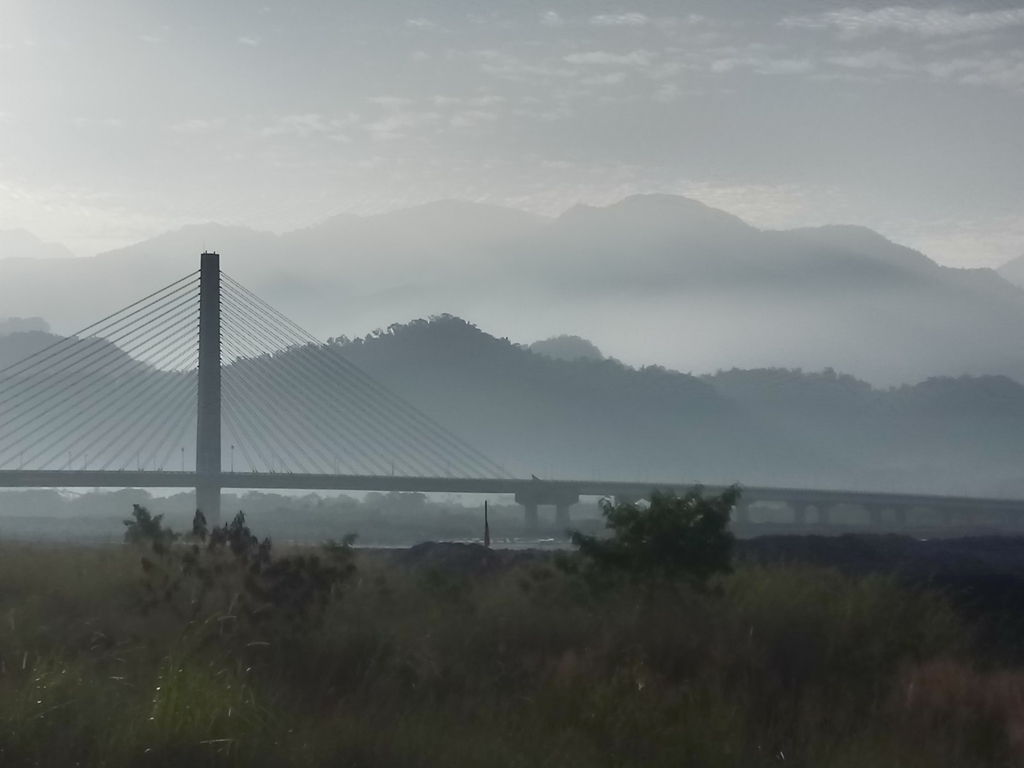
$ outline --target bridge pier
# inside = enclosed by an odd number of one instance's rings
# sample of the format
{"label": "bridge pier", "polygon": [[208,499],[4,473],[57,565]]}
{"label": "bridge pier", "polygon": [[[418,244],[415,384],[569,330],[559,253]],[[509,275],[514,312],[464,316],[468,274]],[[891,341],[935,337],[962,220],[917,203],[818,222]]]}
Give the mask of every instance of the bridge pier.
{"label": "bridge pier", "polygon": [[750,507],[750,503],[741,501],[734,507],[734,521],[736,525],[745,526],[751,524],[749,511]]}
{"label": "bridge pier", "polygon": [[869,515],[871,526],[878,528],[883,526],[883,506],[879,504],[865,504],[864,507]]}
{"label": "bridge pier", "polygon": [[221,487],[215,483],[205,483],[196,487],[196,508],[203,513],[207,521],[208,527],[212,527],[220,525],[221,512]]}
{"label": "bridge pier", "polygon": [[519,491],[515,495],[515,501],[524,507],[526,527],[533,529],[539,527],[538,506],[555,506],[556,513],[555,524],[564,529],[570,525],[570,507],[579,502],[579,494],[573,489],[558,485],[547,485],[540,481],[535,481],[528,490]]}
{"label": "bridge pier", "polygon": [[204,252],[201,256],[199,313],[198,384],[197,390],[196,497],[197,509],[203,513],[210,527],[220,525],[221,467],[221,297],[219,254]]}

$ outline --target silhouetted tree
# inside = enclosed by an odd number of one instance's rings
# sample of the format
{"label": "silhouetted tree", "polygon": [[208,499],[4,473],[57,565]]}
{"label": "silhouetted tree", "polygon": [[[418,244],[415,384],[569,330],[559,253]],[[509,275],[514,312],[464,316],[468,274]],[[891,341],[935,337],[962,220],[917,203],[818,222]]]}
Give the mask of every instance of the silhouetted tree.
{"label": "silhouetted tree", "polygon": [[600,538],[573,532],[572,541],[578,548],[583,570],[599,577],[623,577],[633,580],[665,582],[687,582],[702,588],[713,575],[730,572],[735,537],[729,529],[730,515],[740,496],[740,488],[733,486],[717,496],[705,498],[701,487],[695,487],[682,497],[654,493],[648,506],[629,503],[614,504],[607,500],[601,502],[606,524],[613,534],[610,538]]}

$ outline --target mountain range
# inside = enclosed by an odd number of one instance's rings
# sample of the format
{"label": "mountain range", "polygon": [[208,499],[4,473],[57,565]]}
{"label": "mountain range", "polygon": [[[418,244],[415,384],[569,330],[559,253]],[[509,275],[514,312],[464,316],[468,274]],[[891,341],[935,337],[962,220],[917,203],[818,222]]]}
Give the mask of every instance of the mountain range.
{"label": "mountain range", "polygon": [[[440,316],[390,327],[356,339],[334,338],[327,343],[378,381],[518,476],[722,483],[1024,497],[1024,386],[1004,376],[934,377],[917,384],[883,388],[831,370],[813,373],[784,369],[731,370],[696,376],[653,366],[634,368],[576,342],[589,356],[553,357],[551,345],[538,345],[538,350],[493,336],[455,316]],[[291,376],[287,410],[258,387],[247,393],[247,409],[257,412],[279,411],[296,424],[303,403],[317,402],[326,385],[341,403],[351,400],[346,385]],[[0,364],[7,364],[54,341],[55,336],[39,333],[18,333],[0,337]],[[250,378],[260,380],[273,370],[300,370],[295,355],[327,351],[292,349],[247,361]],[[132,413],[111,409],[108,430],[120,434],[132,423]],[[122,361],[115,356],[100,373],[98,387],[113,387]],[[95,449],[88,456],[95,466],[106,459]],[[89,369],[73,373],[84,381]],[[7,405],[0,397],[0,416]]]}
{"label": "mountain range", "polygon": [[336,341],[347,358],[487,453],[517,471],[552,477],[612,477],[641,480],[680,478],[695,481],[940,493],[1024,496],[1024,386],[1006,377],[933,377],[917,384],[882,389],[832,370],[815,373],[783,369],[728,370],[698,377],[655,366],[635,369],[613,359],[556,359],[486,333],[456,317],[439,317],[391,327],[360,339]]}
{"label": "mountain range", "polygon": [[991,269],[949,269],[868,229],[846,225],[779,231],[757,229],[730,214],[677,195],[639,195],[606,207],[576,206],[555,219],[489,205],[448,201],[366,217],[340,215],[309,228],[278,234],[216,224],[194,225],[91,258],[29,259],[0,239],[0,298],[8,315],[44,316],[58,332],[68,333],[198,268],[197,254],[205,249],[220,251],[224,270],[318,336],[359,335],[395,322],[446,314],[461,316],[494,335],[528,340],[566,333],[588,338],[613,357],[633,365],[655,364],[700,374],[734,368],[836,369],[881,386],[920,382],[931,376],[1003,374],[1024,382],[1024,345],[1012,330],[1024,326],[1024,290]]}
{"label": "mountain range", "polygon": [[1018,286],[1024,287],[1024,254],[1001,266],[996,270],[1001,277]]}

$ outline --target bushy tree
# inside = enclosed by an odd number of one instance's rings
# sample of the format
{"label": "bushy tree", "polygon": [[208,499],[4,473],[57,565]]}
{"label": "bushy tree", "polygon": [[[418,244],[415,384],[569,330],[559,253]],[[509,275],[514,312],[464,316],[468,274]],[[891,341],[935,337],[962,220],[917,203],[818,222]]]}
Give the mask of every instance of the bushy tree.
{"label": "bushy tree", "polygon": [[597,577],[620,577],[638,581],[667,582],[688,582],[696,586],[704,586],[712,576],[730,572],[735,537],[729,529],[730,515],[740,496],[740,488],[733,486],[717,496],[705,497],[699,485],[681,497],[655,493],[647,507],[632,503],[613,504],[609,499],[602,502],[602,511],[612,535],[607,538],[589,536],[578,532],[572,533],[572,541],[578,548],[581,569]]}
{"label": "bushy tree", "polygon": [[126,520],[126,541],[145,550],[141,559],[145,595],[142,608],[147,611],[164,607],[191,623],[201,623],[210,617],[234,620],[234,626],[267,627],[272,624],[290,631],[309,629],[319,623],[330,600],[339,587],[351,579],[356,570],[352,545],[355,536],[346,536],[342,543],[329,542],[316,554],[295,554],[283,557],[274,557],[270,539],[259,540],[249,529],[241,512],[229,523],[209,529],[203,513],[196,511],[191,533],[183,537],[162,525],[162,515],[152,516],[146,508],[135,504],[132,520]]}

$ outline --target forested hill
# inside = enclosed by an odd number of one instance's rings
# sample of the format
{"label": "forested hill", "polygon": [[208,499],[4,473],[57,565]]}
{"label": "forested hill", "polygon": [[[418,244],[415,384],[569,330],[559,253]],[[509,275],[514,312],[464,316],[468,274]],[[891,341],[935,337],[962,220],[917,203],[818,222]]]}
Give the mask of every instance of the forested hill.
{"label": "forested hill", "polygon": [[669,477],[708,482],[726,481],[953,493],[1024,494],[1024,386],[1004,377],[933,378],[915,385],[881,390],[830,369],[816,374],[782,369],[732,370],[701,378],[656,367],[633,369],[614,360],[558,360],[537,354],[508,340],[495,338],[456,317],[443,316],[394,326],[361,339],[335,339],[349,359],[508,467],[549,476],[598,476],[646,479]]}
{"label": "forested hill", "polygon": [[450,427],[485,452],[518,472],[546,476],[613,477],[649,479],[689,476],[718,480],[737,479],[730,469],[738,459],[751,467],[766,438],[747,415],[710,385],[694,377],[654,367],[635,370],[613,360],[558,360],[537,354],[506,339],[498,339],[457,318],[446,316],[393,327],[364,339],[341,342],[344,354],[357,365]]}
{"label": "forested hill", "polygon": [[[457,317],[443,316],[394,326],[361,339],[330,342],[351,361],[518,476],[741,483],[923,492],[1024,496],[1024,386],[1004,377],[933,378],[917,384],[879,390],[853,377],[827,370],[815,373],[778,369],[734,370],[698,377],[657,367],[633,368],[595,354],[578,359],[559,359],[487,334]],[[0,362],[11,362],[59,338],[38,332],[0,336]],[[296,365],[293,350],[246,361],[245,366],[285,368]],[[103,375],[114,376],[126,361],[119,349],[103,355]],[[294,403],[316,401],[304,388],[324,385],[294,378]],[[279,403],[258,399],[248,404],[257,411],[277,408]],[[346,398],[346,390],[340,383],[332,396]],[[110,419],[128,419],[127,414],[113,413]],[[72,375],[87,375],[86,367]]]}

